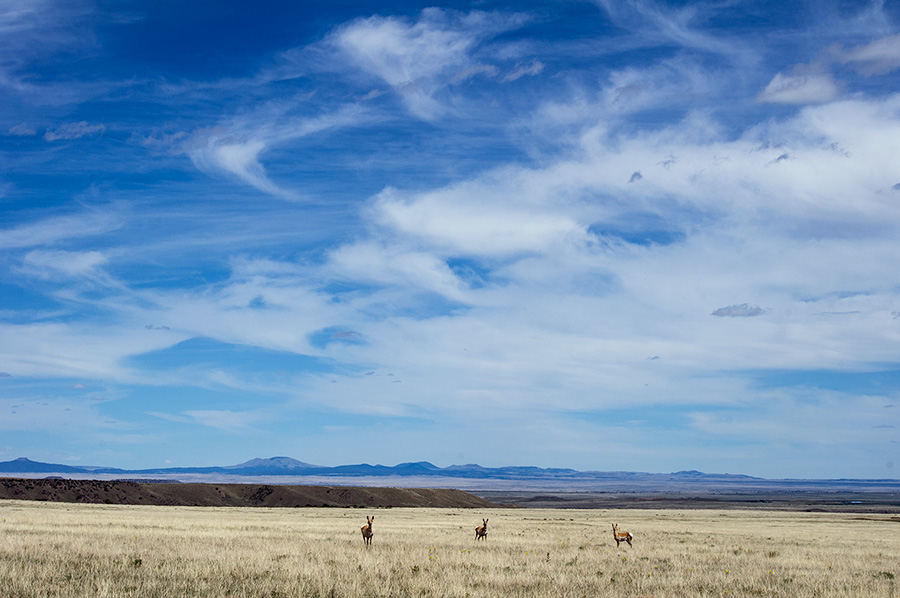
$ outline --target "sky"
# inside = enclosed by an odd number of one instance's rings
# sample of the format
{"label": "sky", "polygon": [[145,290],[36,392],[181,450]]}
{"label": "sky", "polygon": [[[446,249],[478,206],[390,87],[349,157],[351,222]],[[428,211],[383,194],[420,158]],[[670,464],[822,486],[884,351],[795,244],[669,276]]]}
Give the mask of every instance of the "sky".
{"label": "sky", "polygon": [[900,1],[610,0],[391,2],[0,0],[0,458],[130,468],[224,465],[280,454],[318,465],[428,461],[440,466],[469,463],[658,472],[696,470],[780,478],[900,478]]}

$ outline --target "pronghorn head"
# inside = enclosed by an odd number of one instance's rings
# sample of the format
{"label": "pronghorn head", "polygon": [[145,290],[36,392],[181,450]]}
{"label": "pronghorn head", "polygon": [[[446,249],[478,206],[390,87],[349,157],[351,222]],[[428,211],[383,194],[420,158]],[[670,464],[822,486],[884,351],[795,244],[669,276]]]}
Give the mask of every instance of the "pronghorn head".
{"label": "pronghorn head", "polygon": [[374,516],[371,517],[367,516],[367,520],[368,526],[369,527],[371,528],[374,520]]}
{"label": "pronghorn head", "polygon": [[486,528],[487,527],[488,519],[484,518],[486,519],[483,519],[484,528]]}

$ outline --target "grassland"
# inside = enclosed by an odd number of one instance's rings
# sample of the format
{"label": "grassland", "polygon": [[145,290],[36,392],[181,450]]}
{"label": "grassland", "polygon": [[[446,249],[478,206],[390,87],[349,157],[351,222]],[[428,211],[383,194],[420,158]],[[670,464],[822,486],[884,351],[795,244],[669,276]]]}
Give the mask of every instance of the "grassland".
{"label": "grassland", "polygon": [[[0,501],[0,597],[141,597],[434,596],[561,596],[792,596],[894,596],[900,572],[900,519],[896,515],[809,513],[762,511],[663,510],[425,509],[294,509],[124,506]],[[610,522],[634,534],[634,546],[615,547]],[[367,515],[375,515],[373,546],[365,549],[360,531]],[[489,517],[488,538],[476,543],[473,528]]]}

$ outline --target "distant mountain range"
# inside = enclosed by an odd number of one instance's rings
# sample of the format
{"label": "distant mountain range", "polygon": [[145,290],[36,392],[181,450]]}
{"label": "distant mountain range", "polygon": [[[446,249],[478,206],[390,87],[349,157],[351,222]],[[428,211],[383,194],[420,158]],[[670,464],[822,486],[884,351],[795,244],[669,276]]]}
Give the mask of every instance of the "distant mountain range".
{"label": "distant mountain range", "polygon": [[900,480],[772,480],[744,475],[705,473],[693,470],[667,473],[579,471],[570,469],[517,466],[490,468],[472,464],[439,467],[427,461],[403,463],[393,466],[362,464],[334,466],[319,466],[287,457],[253,458],[238,465],[203,467],[180,467],[131,470],[97,466],[75,466],[37,462],[24,457],[0,463],[0,476],[25,477],[42,477],[53,476],[84,479],[118,479],[196,482],[257,482],[319,485],[338,484],[364,486],[449,487],[463,489],[514,489],[603,492],[687,492],[837,491],[842,490],[899,492]]}
{"label": "distant mountain range", "polygon": [[20,458],[0,463],[0,473],[20,473],[101,474],[148,476],[190,474],[213,474],[249,476],[327,476],[350,477],[425,477],[522,480],[527,479],[552,479],[557,480],[590,478],[643,480],[676,479],[759,480],[750,476],[727,474],[708,474],[697,471],[683,471],[667,474],[660,474],[625,472],[587,472],[571,469],[516,466],[489,468],[475,464],[455,465],[441,468],[427,461],[403,463],[393,466],[363,464],[334,466],[318,466],[287,457],[255,458],[241,464],[225,466],[157,468],[133,470],[95,466],[71,466],[38,462],[25,458]]}

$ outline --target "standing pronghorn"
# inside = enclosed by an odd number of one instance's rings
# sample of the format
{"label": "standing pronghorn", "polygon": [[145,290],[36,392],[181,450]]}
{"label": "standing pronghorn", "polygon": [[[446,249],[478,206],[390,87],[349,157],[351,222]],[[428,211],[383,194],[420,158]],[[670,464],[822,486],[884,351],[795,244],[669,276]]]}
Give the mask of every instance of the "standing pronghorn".
{"label": "standing pronghorn", "polygon": [[627,542],[629,546],[633,546],[632,541],[633,537],[631,533],[627,532],[619,532],[617,528],[617,524],[612,524],[613,535],[616,542],[617,548],[622,541]]}
{"label": "standing pronghorn", "polygon": [[367,525],[361,527],[361,531],[364,541],[365,545],[367,546],[371,545],[372,540],[374,533],[372,527],[374,519],[374,516],[370,517],[367,516]]}
{"label": "standing pronghorn", "polygon": [[476,541],[480,539],[486,539],[487,533],[487,529],[488,519],[483,519],[483,525],[476,527],[475,532],[475,537]]}

